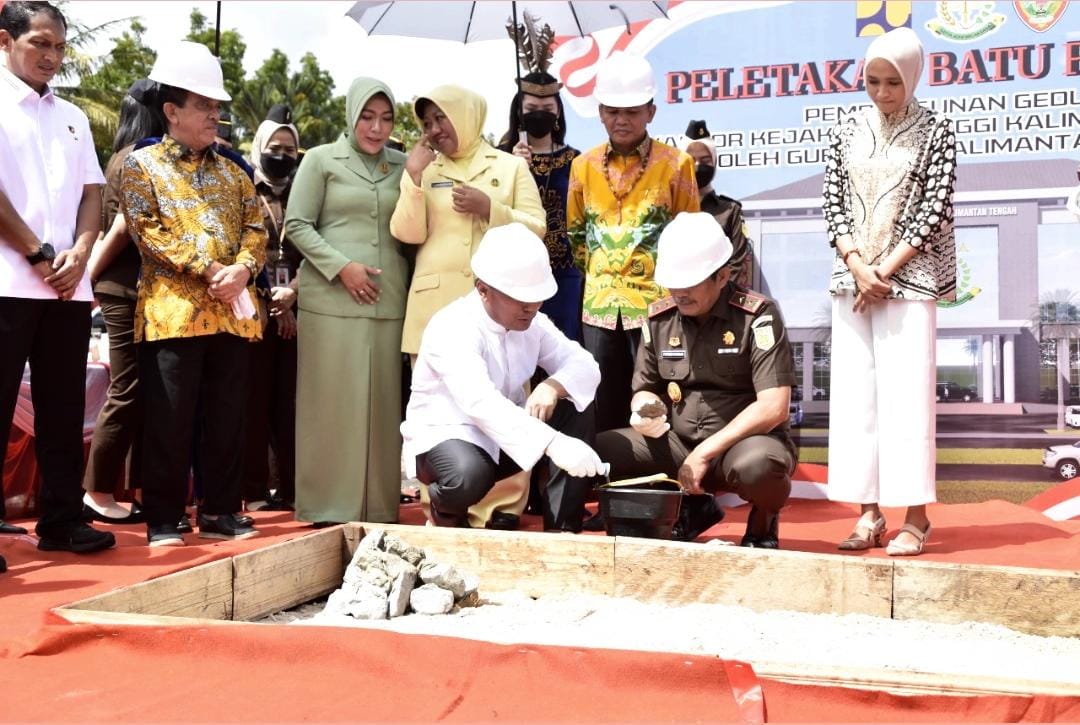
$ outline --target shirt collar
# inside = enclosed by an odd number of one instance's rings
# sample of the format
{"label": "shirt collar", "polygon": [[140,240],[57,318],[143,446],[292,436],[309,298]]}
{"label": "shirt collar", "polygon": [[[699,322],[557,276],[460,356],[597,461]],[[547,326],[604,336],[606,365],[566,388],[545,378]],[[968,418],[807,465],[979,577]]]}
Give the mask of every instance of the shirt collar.
{"label": "shirt collar", "polygon": [[[647,133],[642,142],[637,145],[627,156],[636,154],[643,159],[647,158],[651,147],[651,138]],[[605,158],[609,159],[614,155],[621,155],[613,147],[609,139],[606,145],[605,152]]]}
{"label": "shirt collar", "polygon": [[180,142],[167,134],[162,139],[160,145],[166,157],[171,160],[176,161],[187,159],[195,161],[199,161],[203,159],[212,159],[215,153],[212,146],[199,153],[194,151],[188,146]]}
{"label": "shirt collar", "polygon": [[[27,84],[10,71],[5,65],[0,64],[0,87],[5,89],[12,94],[18,104],[30,97],[39,95],[34,89]],[[48,99],[52,100],[54,96],[53,90],[51,86],[46,85],[45,93],[39,94],[41,99]]]}
{"label": "shirt collar", "polygon": [[508,330],[491,318],[484,306],[478,291],[474,288],[468,295],[471,300],[476,314],[480,321],[480,326],[483,331],[500,337],[505,336]]}

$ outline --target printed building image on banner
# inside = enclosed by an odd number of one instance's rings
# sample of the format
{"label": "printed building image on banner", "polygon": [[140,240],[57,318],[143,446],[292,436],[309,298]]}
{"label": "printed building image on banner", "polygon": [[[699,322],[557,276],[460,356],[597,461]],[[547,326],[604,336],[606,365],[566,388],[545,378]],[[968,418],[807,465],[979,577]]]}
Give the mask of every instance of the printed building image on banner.
{"label": "printed building image on banner", "polygon": [[[716,149],[715,192],[741,200],[755,251],[754,286],[779,300],[793,341],[807,364],[802,387],[808,410],[826,411],[828,391],[819,370],[827,365],[829,271],[832,263],[821,207],[823,169],[830,129],[870,103],[863,84],[863,57],[872,38],[896,27],[911,27],[923,41],[927,60],[916,96],[924,105],[946,114],[955,124],[958,157],[955,208],[958,253],[957,300],[939,304],[939,382],[964,365],[972,399],[1016,414],[1041,411],[1052,418],[1056,407],[1046,405],[1046,386],[1054,384],[1057,362],[1046,353],[1048,329],[1038,323],[1043,249],[1065,256],[1070,270],[1080,270],[1080,225],[1065,204],[1076,191],[1080,146],[1080,2],[952,2],[670,2],[667,18],[638,24],[631,35],[617,30],[584,39],[567,39],[556,49],[552,71],[564,82],[568,143],[584,150],[607,140],[591,95],[597,63],[617,51],[648,57],[657,77],[656,114],[648,130],[654,138],[682,147],[688,121],[704,119]],[[1072,391],[1080,387],[1080,354],[1061,365]],[[1080,301],[1080,273],[1060,281]],[[1080,319],[1071,328],[1055,327],[1052,333],[1080,339]]]}

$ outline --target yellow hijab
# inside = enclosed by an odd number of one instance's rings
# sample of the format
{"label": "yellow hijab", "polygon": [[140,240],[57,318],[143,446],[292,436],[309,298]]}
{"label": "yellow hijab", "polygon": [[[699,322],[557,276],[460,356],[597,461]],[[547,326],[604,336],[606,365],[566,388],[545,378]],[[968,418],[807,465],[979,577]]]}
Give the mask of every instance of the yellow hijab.
{"label": "yellow hijab", "polygon": [[448,158],[461,162],[460,166],[467,166],[472,157],[488,145],[481,136],[486,117],[487,108],[485,99],[481,95],[462,87],[454,85],[442,85],[416,99],[413,108],[419,128],[423,126],[423,122],[418,111],[427,100],[436,104],[448,118],[458,138],[458,149]]}

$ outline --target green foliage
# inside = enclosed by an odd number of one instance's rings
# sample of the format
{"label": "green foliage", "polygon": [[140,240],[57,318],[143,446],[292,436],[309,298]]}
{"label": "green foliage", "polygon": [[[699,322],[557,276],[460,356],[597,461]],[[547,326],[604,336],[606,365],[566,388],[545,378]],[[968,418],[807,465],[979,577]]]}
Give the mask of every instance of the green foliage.
{"label": "green foliage", "polygon": [[[227,108],[233,115],[234,130],[233,143],[241,150],[248,149],[255,130],[273,104],[284,103],[290,106],[304,147],[311,147],[334,140],[345,128],[345,98],[335,95],[335,85],[329,73],[321,68],[314,53],[305,54],[293,70],[286,55],[278,49],[247,79],[242,68],[247,45],[236,29],[223,29],[220,38],[220,52],[225,88],[234,100]],[[83,25],[71,17],[78,10],[76,5],[65,10],[69,18],[68,53],[60,76],[68,85],[56,86],[58,94],[80,107],[89,118],[99,158],[103,164],[108,159],[116,130],[120,103],[124,93],[135,80],[147,77],[156,58],[156,51],[146,45],[143,38],[146,28],[139,18],[124,18],[93,27]],[[192,9],[188,39],[204,44],[214,52],[215,32],[212,22],[197,9]],[[109,52],[96,59],[85,51],[105,33],[123,29],[118,35],[112,35],[113,46]],[[414,127],[410,111],[407,121]]]}
{"label": "green foliage", "polygon": [[413,110],[413,106],[411,102],[398,101],[394,107],[395,123],[393,135],[405,145],[407,150],[411,150],[422,134],[422,130],[417,123]]}

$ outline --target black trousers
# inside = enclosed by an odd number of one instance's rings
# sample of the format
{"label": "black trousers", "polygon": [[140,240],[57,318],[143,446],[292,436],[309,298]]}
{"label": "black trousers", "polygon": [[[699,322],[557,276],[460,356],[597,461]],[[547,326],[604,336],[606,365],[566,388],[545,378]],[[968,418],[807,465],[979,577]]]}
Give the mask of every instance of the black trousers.
{"label": "black trousers", "polygon": [[[61,536],[80,523],[82,507],[83,436],[86,366],[90,328],[90,303],[0,297],[0,439],[6,447],[25,365],[29,359],[32,377],[31,392],[34,410],[35,450],[42,482],[39,497],[40,516],[36,528],[38,536]],[[3,498],[0,494],[0,518],[4,515]]]}
{"label": "black trousers", "polygon": [[277,492],[287,503],[295,500],[295,469],[297,354],[297,339],[285,340],[278,335],[276,318],[271,318],[261,341],[249,344],[250,356],[248,414],[246,422],[247,441],[242,489],[244,501],[264,499],[267,495],[270,480],[269,451],[273,451],[277,474]]}
{"label": "black trousers", "polygon": [[620,319],[615,330],[587,325],[583,325],[584,348],[591,353],[601,369],[601,380],[595,395],[596,421],[597,432],[625,427],[629,421],[634,363],[641,336],[640,329],[624,330]]}
{"label": "black trousers", "polygon": [[[501,451],[498,464],[481,448],[471,443],[457,439],[450,439],[417,456],[417,474],[420,481],[427,485],[435,517],[444,520],[465,520],[468,508],[482,499],[497,481],[522,470],[509,456]],[[596,483],[596,479],[573,477],[561,469],[551,466],[553,472],[543,493],[544,529],[576,532],[581,531],[586,493]],[[592,405],[580,414],[571,402],[563,399],[558,404],[548,425],[564,434],[592,444],[595,437],[595,425]]]}
{"label": "black trousers", "polygon": [[244,417],[248,400],[248,341],[229,334],[144,342],[138,345],[139,378],[146,413],[143,440],[143,507],[149,525],[176,524],[184,514],[192,455],[192,438],[195,427],[196,408],[200,411],[199,468],[204,487],[202,511],[209,515],[231,514],[239,511],[241,503],[241,480],[245,448]]}
{"label": "black trousers", "polygon": [[127,467],[126,488],[137,488],[141,485],[139,470],[141,441],[136,440],[142,421],[142,408],[138,385],[138,372],[134,331],[135,300],[106,294],[98,294],[98,298],[109,337],[110,386],[107,400],[99,415],[92,439],[83,486],[88,492],[115,493]]}

